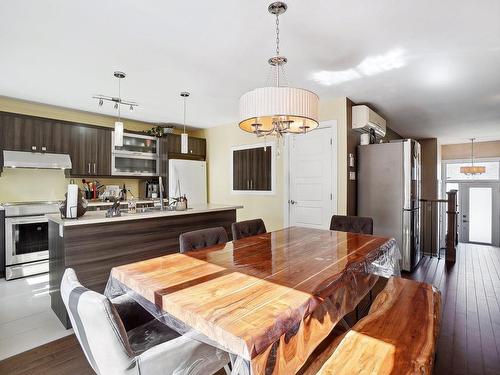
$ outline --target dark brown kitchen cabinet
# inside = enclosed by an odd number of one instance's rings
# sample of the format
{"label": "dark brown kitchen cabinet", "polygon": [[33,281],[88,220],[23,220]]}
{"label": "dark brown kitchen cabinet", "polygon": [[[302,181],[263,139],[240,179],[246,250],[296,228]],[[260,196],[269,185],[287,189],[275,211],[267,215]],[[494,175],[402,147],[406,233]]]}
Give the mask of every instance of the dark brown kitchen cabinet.
{"label": "dark brown kitchen cabinet", "polygon": [[233,191],[272,191],[272,147],[256,147],[233,150]]}
{"label": "dark brown kitchen cabinet", "polygon": [[206,139],[202,138],[192,137],[188,137],[188,153],[186,154],[181,153],[181,136],[177,134],[168,134],[167,137],[168,153],[170,156],[170,158],[183,159],[202,160],[206,160]]}
{"label": "dark brown kitchen cabinet", "polygon": [[206,139],[193,137],[189,137],[188,140],[188,152],[190,155],[201,156],[204,158],[206,157]]}
{"label": "dark brown kitchen cabinet", "polygon": [[45,119],[29,116],[6,113],[0,113],[0,126],[3,130],[0,147],[7,150],[56,153],[68,153],[70,148],[70,127],[66,124]]}
{"label": "dark brown kitchen cabinet", "polygon": [[4,112],[0,112],[0,151],[5,150],[70,154],[73,167],[70,175],[77,176],[111,176],[111,129],[31,116]]}
{"label": "dark brown kitchen cabinet", "polygon": [[84,126],[74,126],[71,130],[71,148],[70,153],[72,164],[72,169],[70,174],[73,176],[111,176],[111,132],[110,130]]}

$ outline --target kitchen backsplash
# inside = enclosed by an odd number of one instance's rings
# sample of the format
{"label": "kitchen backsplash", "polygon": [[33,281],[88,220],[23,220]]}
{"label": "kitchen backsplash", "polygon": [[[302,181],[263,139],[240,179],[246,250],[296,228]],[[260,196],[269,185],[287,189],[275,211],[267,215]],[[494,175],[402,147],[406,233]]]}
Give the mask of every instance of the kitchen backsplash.
{"label": "kitchen backsplash", "polygon": [[[66,187],[71,179],[66,178],[64,172],[60,170],[17,169],[13,169],[5,168],[0,176],[0,202],[39,201],[62,200],[66,191]],[[138,197],[139,191],[139,180],[135,179],[98,179],[103,185],[118,185],[122,186],[124,184],[130,188],[134,196]],[[74,178],[75,183],[82,187],[81,178]],[[90,176],[89,180],[93,180]]]}

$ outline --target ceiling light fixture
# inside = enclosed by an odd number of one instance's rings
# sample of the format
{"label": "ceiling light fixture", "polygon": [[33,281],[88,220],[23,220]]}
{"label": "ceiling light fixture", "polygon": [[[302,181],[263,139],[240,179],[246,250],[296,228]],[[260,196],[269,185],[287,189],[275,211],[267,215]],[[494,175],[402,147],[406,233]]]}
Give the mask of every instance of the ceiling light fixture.
{"label": "ceiling light fixture", "polygon": [[466,166],[460,167],[460,173],[473,176],[474,175],[483,174],[487,171],[486,170],[485,166],[480,166],[474,165],[474,142],[475,138],[471,138],[471,164],[470,166]]}
{"label": "ceiling light fixture", "polygon": [[240,99],[239,104],[240,119],[239,126],[244,131],[253,133],[259,137],[270,135],[281,136],[286,133],[305,133],[318,127],[318,117],[319,97],[314,93],[305,89],[283,86],[285,77],[284,66],[288,59],[280,54],[279,45],[280,41],[279,16],[287,10],[287,5],[283,2],[273,2],[268,7],[268,11],[276,17],[276,54],[268,60],[271,70],[274,74],[274,86],[257,88],[244,94]]}
{"label": "ceiling light fixture", "polygon": [[114,125],[114,144],[119,147],[123,146],[123,140],[124,126],[121,120],[121,105],[129,106],[129,110],[133,110],[134,107],[138,106],[138,103],[129,100],[125,100],[121,98],[121,80],[126,77],[126,73],[119,71],[115,71],[114,75],[118,80],[118,97],[113,97],[102,95],[96,95],[92,97],[98,100],[99,107],[103,106],[104,101],[108,101],[114,103],[113,108],[118,111],[118,118]]}
{"label": "ceiling light fixture", "polygon": [[188,135],[186,132],[186,107],[187,105],[186,101],[190,94],[189,92],[181,92],[180,95],[183,99],[183,132],[181,135],[181,153],[186,154],[188,153]]}

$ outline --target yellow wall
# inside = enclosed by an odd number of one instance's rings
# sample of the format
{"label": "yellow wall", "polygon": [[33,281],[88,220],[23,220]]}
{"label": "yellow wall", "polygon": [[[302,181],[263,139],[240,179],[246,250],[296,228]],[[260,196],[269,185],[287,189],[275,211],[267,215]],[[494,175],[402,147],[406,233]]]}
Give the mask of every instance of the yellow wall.
{"label": "yellow wall", "polygon": [[[0,177],[0,202],[34,201],[43,200],[63,200],[66,187],[70,180],[66,178],[63,172],[58,170],[5,169]],[[0,96],[0,111],[16,113],[87,124],[109,127],[114,127],[115,117],[64,108],[10,98]],[[106,184],[121,185],[125,184],[130,187],[133,194],[138,195],[139,179],[123,179],[98,179],[101,183]],[[148,123],[131,120],[123,119],[125,129],[139,131],[150,129],[153,125]],[[75,179],[75,182],[80,183],[81,179]]]}
{"label": "yellow wall", "polygon": [[[210,203],[229,204],[240,204],[245,207],[238,211],[238,220],[243,220],[257,218],[263,218],[268,230],[275,230],[283,227],[284,221],[284,205],[283,156],[278,156],[276,160],[276,194],[269,195],[232,194],[230,184],[232,177],[230,169],[231,147],[239,145],[252,144],[263,142],[262,138],[258,140],[254,135],[241,131],[237,124],[228,124],[202,130],[194,134],[207,139],[208,192]],[[346,157],[347,139],[346,97],[320,103],[320,121],[337,120],[338,138],[338,212],[344,214],[346,210],[347,170],[347,162]]]}
{"label": "yellow wall", "polygon": [[[5,168],[0,177],[0,202],[44,201],[50,201],[63,200],[67,185],[72,181],[66,178],[64,172],[60,170],[17,169]],[[134,196],[138,196],[139,192],[139,180],[135,179],[104,179],[98,178],[99,182],[105,185],[126,185],[131,191]],[[73,181],[82,187],[81,178],[74,178]]]}

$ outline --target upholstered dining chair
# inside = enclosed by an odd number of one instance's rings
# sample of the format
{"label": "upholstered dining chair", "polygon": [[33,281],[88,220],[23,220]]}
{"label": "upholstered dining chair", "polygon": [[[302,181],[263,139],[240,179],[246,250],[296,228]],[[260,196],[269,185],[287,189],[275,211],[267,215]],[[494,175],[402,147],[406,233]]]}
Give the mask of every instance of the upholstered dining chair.
{"label": "upholstered dining chair", "polygon": [[265,233],[267,232],[263,219],[252,219],[254,220],[249,220],[232,223],[231,230],[232,228],[232,234],[233,240],[237,240],[243,238]]}
{"label": "upholstered dining chair", "polygon": [[73,269],[67,268],[63,276],[60,291],[76,336],[90,365],[97,374],[142,374],[212,374],[225,367],[229,361],[229,355],[221,350],[178,334],[156,319],[126,294],[110,300],[103,295],[83,287],[79,282]]}
{"label": "upholstered dining chair", "polygon": [[213,227],[215,228],[210,228],[198,230],[182,233],[179,237],[180,248],[180,252],[182,253],[215,245],[220,244],[224,244],[228,242],[228,236],[226,230],[222,227]]}
{"label": "upholstered dining chair", "polygon": [[369,217],[349,216],[333,215],[331,219],[330,230],[349,232],[363,234],[373,234],[373,219]]}

